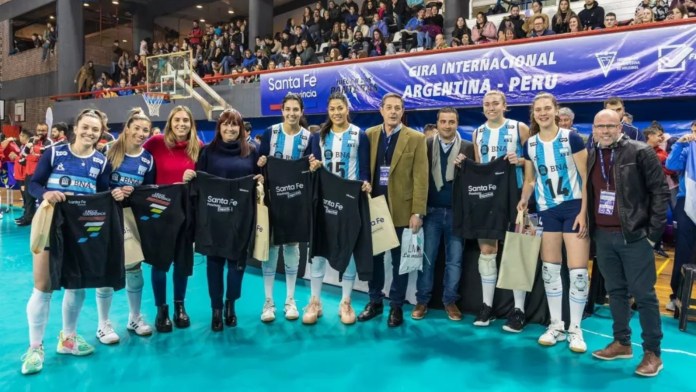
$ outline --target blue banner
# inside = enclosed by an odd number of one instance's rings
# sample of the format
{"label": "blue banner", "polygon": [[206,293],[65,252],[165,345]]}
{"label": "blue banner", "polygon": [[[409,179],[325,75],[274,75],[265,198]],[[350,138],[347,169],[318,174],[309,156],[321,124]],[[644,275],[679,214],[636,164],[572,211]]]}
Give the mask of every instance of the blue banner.
{"label": "blue banner", "polygon": [[328,96],[334,91],[343,91],[348,98],[353,111],[378,111],[381,97],[388,92],[394,92],[404,96],[406,109],[436,109],[444,106],[465,107],[480,106],[484,94],[491,90],[502,90],[506,95],[509,104],[529,104],[536,94],[543,91],[553,93],[561,102],[578,102],[599,101],[611,96],[619,96],[625,99],[642,99],[691,96],[696,95],[696,23],[653,27],[649,29],[573,37],[567,35],[559,39],[469,50],[429,51],[421,55],[397,58],[382,57],[379,61],[342,64],[307,69],[289,70],[261,75],[261,102],[263,115],[280,115],[280,103],[288,92],[299,93],[304,99],[306,114],[326,113]]}

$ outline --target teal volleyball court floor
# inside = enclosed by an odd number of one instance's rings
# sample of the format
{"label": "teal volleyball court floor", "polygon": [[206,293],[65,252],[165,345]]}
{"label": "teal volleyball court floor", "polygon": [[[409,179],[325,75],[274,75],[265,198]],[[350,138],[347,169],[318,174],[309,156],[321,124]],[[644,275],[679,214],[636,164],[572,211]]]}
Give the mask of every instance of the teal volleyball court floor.
{"label": "teal volleyball court floor", "polygon": [[[29,344],[25,308],[32,289],[31,257],[28,247],[29,227],[17,228],[13,221],[15,210],[0,220],[0,328],[2,339],[0,355],[0,391],[155,391],[168,389],[174,391],[463,391],[570,391],[581,390],[644,391],[696,391],[696,323],[690,323],[688,333],[678,331],[675,319],[663,317],[663,358],[666,369],[655,379],[642,379],[632,373],[642,357],[642,349],[636,344],[633,359],[604,362],[593,359],[589,352],[582,355],[571,353],[565,343],[546,349],[535,342],[545,327],[531,324],[520,334],[514,335],[501,331],[503,321],[497,320],[491,328],[476,328],[472,326],[474,316],[467,314],[462,322],[450,322],[443,311],[431,310],[426,319],[416,322],[407,317],[403,327],[391,329],[386,326],[386,314],[369,322],[344,327],[336,316],[341,290],[326,287],[323,294],[324,316],[317,325],[309,327],[282,319],[282,305],[285,295],[284,279],[277,280],[275,290],[278,320],[270,324],[262,324],[259,319],[263,301],[263,283],[258,269],[247,268],[242,297],[237,303],[239,326],[217,334],[210,331],[210,311],[203,256],[197,255],[194,276],[190,279],[186,305],[192,321],[191,328],[144,338],[126,332],[127,306],[125,291],[115,293],[111,318],[122,341],[116,346],[102,346],[95,337],[97,319],[94,290],[89,290],[78,326],[79,333],[96,346],[96,352],[88,357],[60,356],[54,352],[60,327],[62,291],[53,295],[45,342],[46,356],[43,372],[32,376],[20,375],[20,358]],[[584,321],[585,338],[590,351],[604,346],[611,341],[611,321],[608,308],[603,308],[593,317]],[[149,268],[145,267],[146,284],[142,308],[150,323],[154,322],[155,312],[149,280]],[[308,301],[309,287],[299,283],[297,290],[298,306],[303,307]],[[355,293],[354,306],[359,311],[367,301],[367,295]],[[640,326],[636,315],[633,319],[634,342],[639,343]],[[405,306],[405,315],[410,315],[411,306]]]}

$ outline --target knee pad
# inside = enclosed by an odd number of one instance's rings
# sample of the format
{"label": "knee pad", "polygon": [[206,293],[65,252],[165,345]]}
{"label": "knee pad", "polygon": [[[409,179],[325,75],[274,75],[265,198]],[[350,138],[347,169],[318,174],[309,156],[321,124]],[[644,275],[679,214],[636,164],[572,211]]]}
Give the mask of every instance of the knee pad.
{"label": "knee pad", "polygon": [[570,288],[569,292],[570,298],[578,300],[582,302],[586,301],[588,294],[589,282],[588,273],[587,269],[575,269],[570,271]]}
{"label": "knee pad", "polygon": [[327,260],[322,257],[313,257],[310,264],[311,264],[310,269],[310,274],[311,278],[323,278],[325,274]]}
{"label": "knee pad", "polygon": [[144,281],[142,273],[142,270],[131,270],[126,272],[126,288],[128,292],[136,292],[141,291],[144,285]]}
{"label": "knee pad", "polygon": [[479,272],[481,276],[486,276],[497,275],[496,254],[490,254],[488,255],[484,254],[480,254],[478,261],[478,266]]}
{"label": "knee pad", "polygon": [[544,283],[548,285],[550,284],[554,284],[561,281],[560,270],[561,272],[561,265],[547,262],[543,262],[542,271],[542,276]]}
{"label": "knee pad", "polygon": [[114,289],[110,287],[102,287],[100,288],[96,288],[96,296],[99,298],[105,298],[112,297],[114,292]]}
{"label": "knee pad", "polygon": [[299,265],[300,252],[299,249],[299,244],[295,243],[297,244],[292,244],[284,245],[283,250],[284,248],[284,259],[286,270],[296,270]]}

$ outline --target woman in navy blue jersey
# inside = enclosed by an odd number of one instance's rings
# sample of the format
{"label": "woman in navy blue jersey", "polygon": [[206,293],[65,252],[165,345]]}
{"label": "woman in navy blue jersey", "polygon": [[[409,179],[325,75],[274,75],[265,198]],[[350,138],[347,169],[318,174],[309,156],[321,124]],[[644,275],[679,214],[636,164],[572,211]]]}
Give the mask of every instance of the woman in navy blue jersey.
{"label": "woman in navy blue jersey", "polygon": [[[259,157],[258,152],[252,144],[248,143],[244,135],[244,123],[241,114],[232,108],[223,112],[218,120],[213,141],[203,148],[196,164],[196,170],[227,179],[236,179],[255,174],[255,180],[263,181],[257,162]],[[226,325],[234,327],[238,324],[234,306],[236,301],[241,295],[241,287],[244,271],[244,264],[239,264],[237,260],[231,260],[214,256],[207,256],[207,277],[212,309],[212,318],[211,329],[216,332],[223,330],[223,303],[222,299],[224,290],[223,277],[225,265],[228,264],[226,299],[224,309],[224,321]],[[186,170],[183,178],[194,178],[196,172],[192,170]]]}
{"label": "woman in navy blue jersey", "polygon": [[[110,167],[105,156],[95,149],[98,142],[107,128],[105,115],[98,110],[84,110],[77,116],[73,142],[51,148],[42,155],[28,189],[35,198],[45,200],[52,204],[64,202],[67,194],[92,194],[109,189],[109,182]],[[46,249],[33,257],[34,289],[27,305],[27,314],[29,326],[30,346],[23,358],[22,374],[36,373],[42,370],[44,359],[43,340],[48,319],[51,294],[52,290],[60,288],[50,286],[49,251]],[[95,349],[76,333],[78,319],[85,297],[85,289],[65,289],[62,306],[63,328],[59,335],[57,350],[58,354],[67,354],[82,356],[91,354]],[[123,195],[113,193],[114,198],[118,201],[123,200]]]}
{"label": "woman in navy blue jersey", "polygon": [[[151,122],[141,108],[136,108],[131,111],[123,131],[115,142],[109,146],[106,155],[112,170],[110,177],[110,186],[114,195],[127,198],[136,186],[154,183],[155,176],[153,156],[141,146],[150,137],[151,129]],[[140,312],[141,306],[142,290],[144,282],[140,265],[140,259],[134,264],[126,263],[126,289],[130,308],[127,329],[133,331],[140,336],[147,336],[152,334],[152,328],[145,320]],[[120,339],[109,319],[109,311],[111,306],[114,290],[109,287],[96,289],[96,299],[99,323],[96,335],[100,342],[104,344],[112,344],[119,343]],[[131,214],[130,209],[126,209],[123,214]]]}

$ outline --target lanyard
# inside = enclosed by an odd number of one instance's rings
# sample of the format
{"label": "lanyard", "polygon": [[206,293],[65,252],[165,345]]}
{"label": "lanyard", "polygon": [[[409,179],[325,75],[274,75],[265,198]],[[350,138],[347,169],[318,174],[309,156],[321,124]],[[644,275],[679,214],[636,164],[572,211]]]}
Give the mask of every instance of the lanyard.
{"label": "lanyard", "polygon": [[[604,155],[601,149],[598,149],[598,153],[600,160],[600,164],[601,172],[603,179],[607,185],[607,190],[609,189],[610,183],[610,179],[607,173],[605,168],[603,155]],[[611,170],[613,166],[615,149],[611,149],[610,160],[609,164],[610,164],[609,170]]]}

